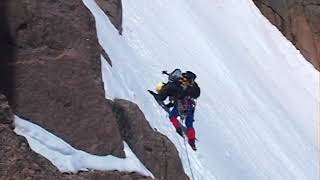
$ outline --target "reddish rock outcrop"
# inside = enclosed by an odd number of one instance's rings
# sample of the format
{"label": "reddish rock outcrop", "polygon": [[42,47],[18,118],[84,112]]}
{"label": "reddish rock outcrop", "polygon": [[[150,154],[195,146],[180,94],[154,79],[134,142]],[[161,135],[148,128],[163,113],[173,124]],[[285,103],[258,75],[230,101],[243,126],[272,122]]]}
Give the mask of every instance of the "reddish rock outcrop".
{"label": "reddish rock outcrop", "polygon": [[165,136],[160,133],[153,130],[150,126],[144,115],[141,111],[137,105],[125,100],[118,100],[120,99],[114,101],[114,111],[116,114],[119,125],[123,139],[127,142],[130,147],[135,153],[136,155],[143,163],[153,174],[156,178],[160,179],[175,180],[184,180],[189,179],[184,172],[178,153],[173,143]]}
{"label": "reddish rock outcrop", "polygon": [[0,94],[0,180],[23,180],[21,179],[29,180],[37,179],[58,180],[150,180],[153,178],[142,176],[136,173],[129,173],[113,171],[109,172],[100,172],[96,171],[92,172],[83,172],[76,174],[69,175],[67,174],[62,174],[47,160],[34,152],[29,148],[28,143],[25,138],[21,136],[17,136],[13,131],[10,126],[10,122],[13,122],[13,115],[11,110],[4,96]]}
{"label": "reddish rock outcrop", "polygon": [[269,19],[271,23],[278,27],[279,30],[299,49],[306,59],[312,63],[317,70],[320,70],[320,0],[285,0],[281,1],[277,0],[253,0],[257,6],[265,16]]}
{"label": "reddish rock outcrop", "polygon": [[3,180],[32,180],[36,179],[41,180],[104,180],[150,180],[153,178],[142,176],[136,173],[128,173],[115,171],[105,172],[94,171],[90,172],[83,172],[76,174],[62,174],[47,160],[41,156],[32,151],[29,147],[27,142],[25,138],[21,136],[17,136],[9,126],[0,123],[0,166],[0,179]]}
{"label": "reddish rock outcrop", "polygon": [[6,36],[10,34],[11,44],[5,44],[13,49],[13,55],[10,60],[1,63],[1,69],[13,69],[12,82],[11,89],[13,93],[10,103],[15,113],[43,127],[66,141],[76,148],[95,154],[102,155],[111,154],[120,157],[124,157],[123,145],[116,121],[112,113],[112,107],[105,100],[100,68],[100,58],[101,48],[97,39],[94,19],[89,11],[80,0],[65,1],[61,0],[54,1],[50,0],[39,1],[35,0],[12,0],[8,1],[1,1],[0,7],[4,7],[7,26]]}

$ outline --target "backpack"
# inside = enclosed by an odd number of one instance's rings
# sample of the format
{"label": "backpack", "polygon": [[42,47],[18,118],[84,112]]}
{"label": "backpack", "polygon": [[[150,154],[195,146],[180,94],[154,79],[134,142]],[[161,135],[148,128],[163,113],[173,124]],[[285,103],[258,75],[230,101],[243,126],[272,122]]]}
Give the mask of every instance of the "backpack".
{"label": "backpack", "polygon": [[169,82],[176,82],[182,77],[182,73],[180,69],[175,69],[174,71],[169,74],[168,73],[168,78]]}

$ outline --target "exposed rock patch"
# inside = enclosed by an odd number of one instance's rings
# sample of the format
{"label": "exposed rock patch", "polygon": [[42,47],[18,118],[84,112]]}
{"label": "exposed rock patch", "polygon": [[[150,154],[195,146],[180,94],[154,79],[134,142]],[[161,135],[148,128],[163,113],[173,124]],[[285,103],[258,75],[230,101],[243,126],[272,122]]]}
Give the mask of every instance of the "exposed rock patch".
{"label": "exposed rock patch", "polygon": [[320,0],[306,0],[302,1],[298,0],[254,0],[254,1],[257,6],[265,16],[269,19],[271,23],[278,27],[279,30],[299,49],[306,59],[312,63],[317,70],[320,70]]}
{"label": "exposed rock patch", "polygon": [[114,103],[114,112],[116,113],[122,137],[128,144],[138,157],[148,169],[152,172],[155,177],[159,179],[176,180],[184,180],[189,179],[184,172],[178,153],[173,143],[165,136],[160,133],[153,130],[150,126],[144,115],[141,111],[137,105],[125,100],[116,99]]}
{"label": "exposed rock patch", "polygon": [[107,15],[108,15],[112,23],[119,32],[119,34],[122,34],[122,5],[121,0],[96,0],[97,3],[100,7],[105,13]]}
{"label": "exposed rock patch", "polygon": [[13,124],[13,114],[9,105],[5,96],[1,94],[0,95],[0,123],[3,124],[9,124],[9,125]]}

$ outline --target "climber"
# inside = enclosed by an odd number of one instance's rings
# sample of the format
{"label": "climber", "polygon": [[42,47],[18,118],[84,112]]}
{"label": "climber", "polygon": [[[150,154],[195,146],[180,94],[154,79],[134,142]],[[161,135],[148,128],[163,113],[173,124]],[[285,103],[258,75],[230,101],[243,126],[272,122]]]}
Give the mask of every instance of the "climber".
{"label": "climber", "polygon": [[[196,104],[196,100],[200,95],[200,89],[197,83],[195,82],[196,76],[193,72],[189,71],[182,73],[180,69],[175,69],[172,73],[168,74],[165,70],[161,73],[168,75],[169,79],[168,83],[160,83],[156,89],[158,93],[148,90],[154,97],[157,101],[163,104],[163,108],[169,112],[169,117],[171,122],[176,129],[176,131],[179,135],[183,136],[183,130],[182,126],[179,121],[178,118],[185,120],[186,129],[186,133],[189,143],[193,150],[196,150],[195,142],[196,138],[195,134],[195,130],[193,126],[194,118],[194,113]],[[164,104],[164,101],[169,97],[169,104]]]}

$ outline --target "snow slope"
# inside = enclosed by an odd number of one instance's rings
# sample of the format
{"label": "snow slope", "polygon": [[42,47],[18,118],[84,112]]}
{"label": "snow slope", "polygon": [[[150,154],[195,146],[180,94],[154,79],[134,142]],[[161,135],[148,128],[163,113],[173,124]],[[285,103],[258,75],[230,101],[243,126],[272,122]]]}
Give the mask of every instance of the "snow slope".
{"label": "snow slope", "polygon": [[[102,57],[102,71],[107,98],[123,98],[136,102],[145,114],[150,124],[172,140],[179,151],[186,172],[192,177],[191,168],[195,179],[252,180],[262,179],[285,180],[316,180],[318,176],[319,160],[316,138],[319,113],[319,74],[281,34],[278,30],[263,17],[251,0],[142,0],[122,0],[123,8],[123,37],[119,35],[107,18],[93,0],[82,0],[95,17],[99,41],[114,62],[111,68]],[[172,70],[178,67],[184,70],[193,70],[198,76],[197,80],[202,90],[195,116],[195,124],[198,140],[198,152],[193,152],[175,132],[166,115],[145,90],[153,88],[157,82],[166,80],[161,74],[161,70]],[[189,166],[185,150],[187,150],[192,166]]]}

